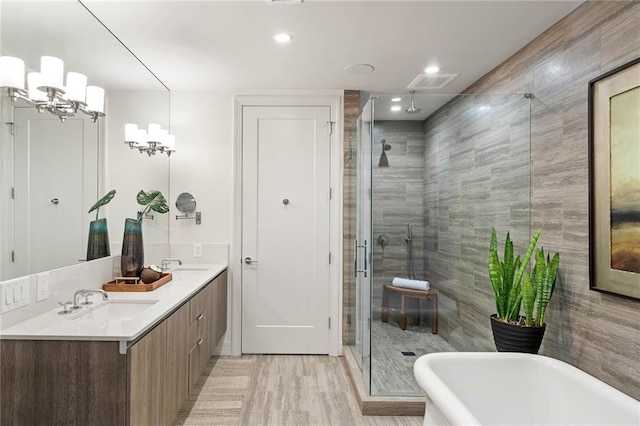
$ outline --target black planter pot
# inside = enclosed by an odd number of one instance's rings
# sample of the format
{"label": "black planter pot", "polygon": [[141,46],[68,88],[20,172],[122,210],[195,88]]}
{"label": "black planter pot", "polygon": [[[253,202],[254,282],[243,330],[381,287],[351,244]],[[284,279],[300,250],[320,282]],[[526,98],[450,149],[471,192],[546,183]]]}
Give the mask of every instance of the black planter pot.
{"label": "black planter pot", "polygon": [[538,353],[546,328],[546,324],[540,327],[525,327],[517,325],[505,323],[497,319],[496,313],[491,316],[491,325],[496,347],[499,352],[518,352],[536,354]]}

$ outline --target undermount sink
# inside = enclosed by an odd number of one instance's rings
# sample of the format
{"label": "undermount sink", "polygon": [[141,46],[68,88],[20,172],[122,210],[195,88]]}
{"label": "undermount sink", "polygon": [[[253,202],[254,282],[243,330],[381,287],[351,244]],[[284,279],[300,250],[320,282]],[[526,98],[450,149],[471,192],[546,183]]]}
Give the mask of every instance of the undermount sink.
{"label": "undermount sink", "polygon": [[198,271],[205,271],[209,269],[208,267],[179,267],[172,270],[171,269],[172,274],[174,272],[179,272]]}
{"label": "undermount sink", "polygon": [[111,320],[120,321],[133,319],[143,311],[154,305],[159,300],[113,300],[92,308],[86,308],[77,315],[71,318],[73,320],[87,320],[104,321]]}

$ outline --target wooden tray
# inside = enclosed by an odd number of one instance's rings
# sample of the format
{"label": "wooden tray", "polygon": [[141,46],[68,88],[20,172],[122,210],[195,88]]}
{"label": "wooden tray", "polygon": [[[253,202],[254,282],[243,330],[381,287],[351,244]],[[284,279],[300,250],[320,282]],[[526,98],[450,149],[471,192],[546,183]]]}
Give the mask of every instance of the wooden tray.
{"label": "wooden tray", "polygon": [[133,277],[129,280],[125,278],[113,280],[107,283],[103,284],[103,290],[115,292],[140,292],[153,291],[172,280],[172,273],[161,273],[160,277],[161,278],[152,283],[146,284],[142,283],[136,284],[125,282],[128,281],[133,282],[134,279],[138,280],[138,277]]}

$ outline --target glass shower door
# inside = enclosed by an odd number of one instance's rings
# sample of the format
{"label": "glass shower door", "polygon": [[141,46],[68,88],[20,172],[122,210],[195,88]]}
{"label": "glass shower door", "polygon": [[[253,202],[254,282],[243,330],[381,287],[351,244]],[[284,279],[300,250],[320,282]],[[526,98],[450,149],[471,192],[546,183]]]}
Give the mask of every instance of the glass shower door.
{"label": "glass shower door", "polygon": [[371,197],[372,173],[372,157],[371,153],[373,122],[373,99],[370,99],[364,107],[357,122],[358,140],[357,163],[356,227],[355,258],[354,271],[356,279],[356,330],[355,355],[363,375],[363,379],[369,393],[370,391],[371,361],[371,261],[372,210]]}

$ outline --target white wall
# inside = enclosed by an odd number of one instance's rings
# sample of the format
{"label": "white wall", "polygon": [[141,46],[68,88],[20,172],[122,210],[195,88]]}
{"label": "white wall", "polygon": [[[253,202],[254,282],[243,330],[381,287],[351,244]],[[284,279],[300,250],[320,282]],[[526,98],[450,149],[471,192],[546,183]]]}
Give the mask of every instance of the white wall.
{"label": "white wall", "polygon": [[226,92],[171,92],[171,132],[176,135],[177,152],[171,157],[170,168],[171,208],[175,211],[174,203],[178,195],[183,192],[190,192],[196,200],[197,205],[196,210],[202,212],[202,225],[197,225],[192,220],[176,220],[173,212],[170,222],[170,243],[230,243],[232,236],[233,151],[234,142],[233,111],[234,94]]}

